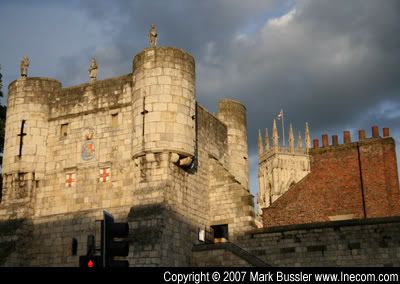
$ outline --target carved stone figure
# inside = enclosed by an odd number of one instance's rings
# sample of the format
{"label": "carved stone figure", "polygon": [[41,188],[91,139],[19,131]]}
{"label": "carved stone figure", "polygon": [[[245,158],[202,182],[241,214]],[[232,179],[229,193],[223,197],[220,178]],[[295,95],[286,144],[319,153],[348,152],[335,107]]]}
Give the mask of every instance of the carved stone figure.
{"label": "carved stone figure", "polygon": [[97,70],[98,68],[95,58],[92,58],[92,60],[88,71],[90,79],[91,82],[96,80],[97,76]]}
{"label": "carved stone figure", "polygon": [[152,23],[151,28],[149,34],[149,44],[151,48],[155,48],[157,45],[157,30],[155,25],[153,24]]}
{"label": "carved stone figure", "polygon": [[26,55],[21,61],[20,67],[20,71],[21,77],[27,77],[28,73],[29,61],[29,59]]}

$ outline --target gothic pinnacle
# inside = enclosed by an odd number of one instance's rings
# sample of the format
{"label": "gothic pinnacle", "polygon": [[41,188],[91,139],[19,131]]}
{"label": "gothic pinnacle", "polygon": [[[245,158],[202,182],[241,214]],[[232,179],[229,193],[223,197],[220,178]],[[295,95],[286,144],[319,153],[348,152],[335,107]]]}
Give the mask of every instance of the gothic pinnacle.
{"label": "gothic pinnacle", "polygon": [[298,141],[297,146],[298,150],[302,150],[303,146],[302,136],[301,135],[301,134],[299,130],[298,137]]}
{"label": "gothic pinnacle", "polygon": [[294,138],[292,124],[290,124],[289,133],[289,142],[290,152],[293,153],[294,153]]}
{"label": "gothic pinnacle", "polygon": [[268,128],[266,128],[265,131],[265,149],[267,152],[270,148],[270,143],[269,139]]}
{"label": "gothic pinnacle", "polygon": [[310,149],[311,147],[311,142],[309,128],[307,121],[306,124],[305,135],[306,149]]}
{"label": "gothic pinnacle", "polygon": [[258,139],[258,154],[260,157],[263,153],[264,152],[263,145],[261,130],[259,128]]}
{"label": "gothic pinnacle", "polygon": [[278,132],[276,124],[276,120],[274,118],[273,123],[273,132],[272,136],[273,134],[272,140],[273,138],[273,148],[276,149],[279,147],[279,139]]}

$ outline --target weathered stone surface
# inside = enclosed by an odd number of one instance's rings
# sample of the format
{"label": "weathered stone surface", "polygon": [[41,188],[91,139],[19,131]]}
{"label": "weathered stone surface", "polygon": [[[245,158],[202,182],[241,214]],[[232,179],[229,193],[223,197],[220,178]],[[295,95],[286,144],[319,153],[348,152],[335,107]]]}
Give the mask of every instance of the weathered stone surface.
{"label": "weathered stone surface", "polygon": [[238,245],[250,253],[254,254],[267,263],[273,266],[299,266],[303,267],[338,266],[400,266],[400,245],[398,241],[400,237],[400,217],[387,217],[385,218],[373,218],[365,220],[352,220],[296,225],[265,228],[256,230],[246,238],[239,240]]}
{"label": "weathered stone surface", "polygon": [[[232,238],[242,235],[244,230],[253,227],[254,215],[251,209],[251,197],[246,185],[240,182],[238,167],[233,175],[229,169],[234,169],[234,157],[230,157],[235,148],[227,133],[234,133],[241,142],[241,155],[247,157],[245,122],[239,133],[197,104],[195,100],[195,64],[192,56],[180,49],[168,47],[153,47],[145,49],[134,57],[133,73],[118,77],[65,88],[56,80],[43,78],[24,78],[12,82],[9,87],[5,150],[3,164],[3,194],[0,206],[0,257],[3,265],[50,266],[77,266],[79,256],[86,254],[86,236],[93,233],[100,242],[99,227],[95,221],[101,219],[103,208],[113,214],[117,221],[129,221],[131,250],[128,259],[131,266],[186,266],[192,264],[192,245],[197,242],[199,228],[207,228],[219,222],[210,213],[225,216],[223,222],[229,226]],[[227,212],[215,205],[220,201],[213,198],[222,184],[215,179],[214,167],[219,167],[219,178],[229,180],[228,191],[232,199],[223,198],[224,188],[218,198],[226,200]],[[3,237],[2,221],[25,219],[30,225],[21,233],[9,229],[10,236]],[[21,121],[25,119],[22,154],[19,158]],[[78,244],[77,255],[72,255],[72,240]],[[27,248],[22,257],[17,248],[23,243]],[[234,121],[235,113],[225,109],[225,115]],[[240,121],[245,121],[245,112],[240,112]],[[95,67],[90,75],[95,80]]]}

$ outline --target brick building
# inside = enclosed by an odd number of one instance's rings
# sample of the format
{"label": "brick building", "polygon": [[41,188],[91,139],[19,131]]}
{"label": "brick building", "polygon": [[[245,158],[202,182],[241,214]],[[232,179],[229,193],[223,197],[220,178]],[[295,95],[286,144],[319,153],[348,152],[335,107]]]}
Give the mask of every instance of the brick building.
{"label": "brick building", "polygon": [[304,178],[292,187],[269,207],[263,209],[263,222],[265,227],[297,224],[350,219],[360,219],[393,216],[400,216],[400,206],[399,183],[396,158],[395,143],[393,138],[389,137],[389,129],[383,128],[383,137],[379,136],[379,128],[375,125],[372,129],[372,137],[367,139],[364,130],[359,130],[359,140],[351,143],[350,132],[344,131],[344,144],[339,144],[337,135],[332,136],[332,144],[329,146],[327,134],[322,136],[322,147],[319,147],[319,139],[314,139],[313,148],[309,150],[311,161],[310,173]]}

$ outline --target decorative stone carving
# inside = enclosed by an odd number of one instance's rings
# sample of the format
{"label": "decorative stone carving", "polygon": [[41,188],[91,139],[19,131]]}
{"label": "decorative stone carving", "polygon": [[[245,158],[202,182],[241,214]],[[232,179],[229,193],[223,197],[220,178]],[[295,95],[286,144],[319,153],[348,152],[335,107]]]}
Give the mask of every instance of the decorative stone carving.
{"label": "decorative stone carving", "polygon": [[157,30],[155,25],[153,24],[152,23],[151,28],[149,34],[149,45],[151,48],[155,48],[157,45]]}
{"label": "decorative stone carving", "polygon": [[21,77],[27,77],[28,73],[28,69],[30,62],[28,57],[26,55],[21,61],[20,67],[20,71]]}
{"label": "decorative stone carving", "polygon": [[92,82],[96,81],[97,77],[97,72],[98,66],[96,62],[95,58],[92,58],[92,60],[88,70],[89,75],[90,79],[90,82]]}

